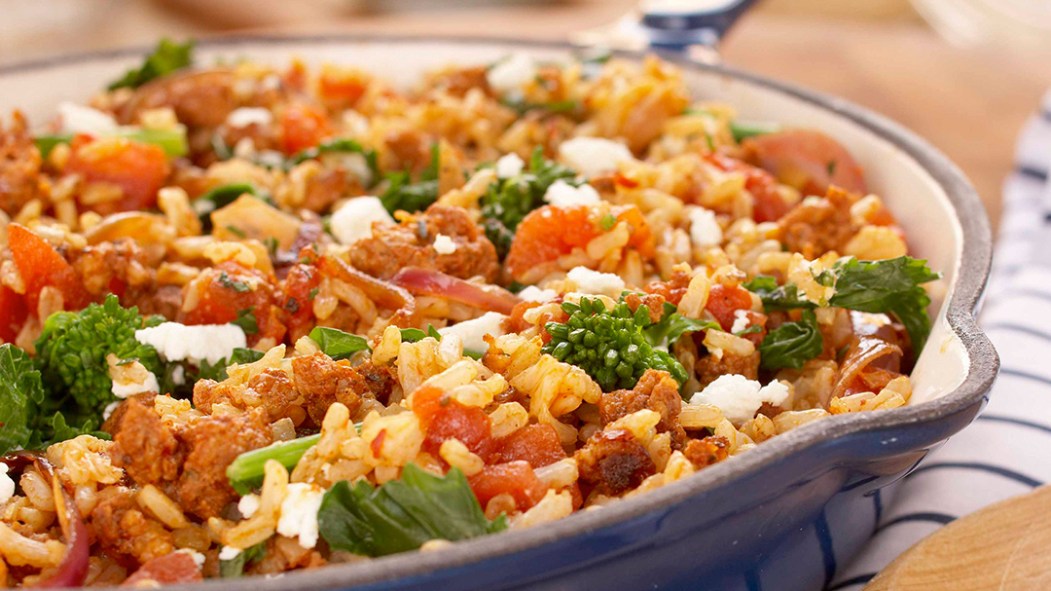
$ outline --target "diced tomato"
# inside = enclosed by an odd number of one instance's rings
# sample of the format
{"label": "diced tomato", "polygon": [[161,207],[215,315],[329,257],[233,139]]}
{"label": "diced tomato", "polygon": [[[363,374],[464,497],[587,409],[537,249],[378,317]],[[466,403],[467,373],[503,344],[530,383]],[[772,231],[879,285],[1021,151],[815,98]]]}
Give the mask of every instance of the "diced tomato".
{"label": "diced tomato", "polygon": [[26,287],[25,295],[29,307],[29,311],[35,313],[38,307],[41,290],[45,287],[50,286],[58,289],[63,297],[65,309],[72,310],[81,309],[90,302],[90,296],[76,272],[60,253],[48,242],[24,226],[12,222],[8,228],[8,245],[11,251],[13,261]]}
{"label": "diced tomato", "polygon": [[277,291],[269,284],[267,276],[255,269],[248,269],[232,261],[227,261],[205,270],[193,281],[184,288],[183,299],[191,298],[197,302],[190,310],[180,312],[179,321],[190,325],[209,324],[224,324],[250,316],[255,319],[257,332],[248,335],[248,344],[253,344],[264,338],[269,337],[280,343],[287,330],[283,322],[284,312],[280,304],[284,303]]}
{"label": "diced tomato", "polygon": [[715,284],[710,290],[706,308],[715,318],[725,331],[729,331],[735,320],[735,314],[737,310],[750,310],[752,303],[751,294],[742,287],[730,287],[720,284]]}
{"label": "diced tomato", "polygon": [[84,181],[106,183],[119,186],[124,196],[116,201],[105,201],[89,205],[91,209],[103,214],[148,209],[156,205],[158,190],[163,187],[171,169],[167,156],[162,148],[156,145],[136,142],[125,138],[107,138],[92,140],[85,136],[79,136],[73,141],[71,157],[66,168],[67,172],[79,174]]}
{"label": "diced tomato", "polygon": [[320,284],[321,278],[320,272],[312,265],[304,264],[296,264],[291,267],[281,287],[285,297],[283,307],[286,314],[288,328],[292,343],[309,333],[315,325],[313,307],[313,296]]}
{"label": "diced tomato", "polygon": [[281,116],[281,134],[282,148],[286,154],[292,154],[317,145],[331,133],[326,114],[318,107],[311,105],[296,103],[287,106]]}
{"label": "diced tomato", "polygon": [[546,487],[537,477],[531,466],[525,460],[493,465],[484,467],[482,471],[470,477],[468,481],[480,504],[484,508],[491,499],[497,495],[506,493],[513,497],[519,510],[527,510],[541,500],[546,492]]}
{"label": "diced tomato", "polygon": [[328,106],[343,109],[354,106],[364,93],[368,80],[366,75],[359,70],[347,68],[324,67],[318,81],[318,93],[320,97]]}
{"label": "diced tomato", "polygon": [[749,340],[757,346],[760,345],[768,332],[765,326],[768,319],[768,315],[750,310],[745,313],[749,321],[749,327],[758,327],[760,330],[750,329],[752,330],[742,337]]}
{"label": "diced tomato", "polygon": [[441,389],[430,386],[423,386],[411,394],[411,406],[412,410],[419,420],[423,431],[427,430],[434,416],[443,406],[449,402],[449,399]]}
{"label": "diced tomato", "polygon": [[[524,275],[539,265],[551,262],[577,248],[583,248],[594,238],[604,231],[591,208],[586,206],[562,207],[547,205],[530,212],[519,225],[506,260],[507,268],[515,280],[522,280]],[[634,206],[618,207],[612,212],[617,222],[624,221],[628,223],[630,231],[629,245],[645,257],[652,256],[655,246],[654,237],[640,210]]]}
{"label": "diced tomato", "polygon": [[190,583],[201,582],[203,578],[201,570],[197,565],[192,555],[186,552],[172,552],[172,553],[149,560],[123,582],[120,586],[127,587],[149,587],[151,581],[164,585],[169,584]]}
{"label": "diced tomato", "polygon": [[14,341],[21,329],[28,315],[28,311],[24,297],[4,285],[0,290],[0,342],[10,343]]}
{"label": "diced tomato", "polygon": [[495,464],[511,462],[520,460],[528,462],[532,468],[543,467],[565,458],[566,454],[561,444],[557,433],[552,426],[544,424],[532,424],[521,428],[495,441],[487,461]]}
{"label": "diced tomato", "polygon": [[454,400],[449,400],[431,415],[423,444],[423,450],[437,457],[442,443],[448,439],[457,439],[471,451],[484,457],[491,442],[491,426],[489,416],[480,408],[466,406]]}

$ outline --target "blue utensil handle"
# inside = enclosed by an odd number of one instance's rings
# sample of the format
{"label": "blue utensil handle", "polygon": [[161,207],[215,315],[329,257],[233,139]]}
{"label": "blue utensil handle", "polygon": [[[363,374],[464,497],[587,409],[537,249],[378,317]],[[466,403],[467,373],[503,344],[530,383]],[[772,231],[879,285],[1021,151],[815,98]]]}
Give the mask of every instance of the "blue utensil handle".
{"label": "blue utensil handle", "polygon": [[737,20],[744,13],[754,4],[756,0],[650,0],[641,3],[642,16],[639,24],[647,36],[651,47],[662,50],[683,51],[692,46],[701,45],[714,47]]}

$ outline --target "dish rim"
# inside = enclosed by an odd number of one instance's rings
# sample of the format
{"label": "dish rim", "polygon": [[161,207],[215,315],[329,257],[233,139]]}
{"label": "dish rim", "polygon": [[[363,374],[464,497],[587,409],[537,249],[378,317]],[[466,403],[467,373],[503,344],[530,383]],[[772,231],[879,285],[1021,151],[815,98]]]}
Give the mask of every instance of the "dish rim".
{"label": "dish rim", "polygon": [[[534,548],[559,539],[595,531],[651,513],[722,486],[752,471],[757,471],[825,442],[852,435],[938,421],[981,403],[996,377],[1000,361],[989,339],[977,325],[976,312],[988,279],[992,256],[992,239],[989,222],[980,198],[961,170],[936,148],[901,125],[851,101],[729,66],[691,61],[679,55],[658,52],[660,57],[682,68],[730,77],[786,95],[844,118],[899,149],[923,168],[946,193],[960,227],[962,244],[951,297],[946,301],[946,320],[969,356],[965,378],[954,390],[928,402],[877,413],[849,413],[804,425],[727,462],[715,464],[697,475],[629,499],[622,499],[599,511],[580,512],[539,528],[512,531],[459,542],[437,552],[408,552],[345,565],[336,565],[273,577],[252,576],[235,579],[210,579],[200,583],[165,587],[172,589],[201,589],[219,586],[231,591],[262,591],[324,589],[371,584],[419,575],[437,570],[463,567]],[[530,49],[575,50],[570,42],[494,36],[406,35],[355,33],[326,33],[322,34],[245,34],[208,37],[196,41],[198,47],[220,49],[255,44],[291,45],[309,43],[336,44],[370,42],[404,45],[428,43],[471,45],[497,45]],[[0,65],[0,76],[89,62],[142,55],[153,47],[139,45],[74,54],[64,54]],[[615,50],[611,54],[637,60],[652,52]]]}

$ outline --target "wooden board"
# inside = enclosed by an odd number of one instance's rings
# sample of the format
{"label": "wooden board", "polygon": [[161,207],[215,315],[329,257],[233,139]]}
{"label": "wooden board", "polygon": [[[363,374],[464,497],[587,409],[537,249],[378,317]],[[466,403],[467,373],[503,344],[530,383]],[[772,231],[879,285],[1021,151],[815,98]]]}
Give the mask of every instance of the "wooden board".
{"label": "wooden board", "polygon": [[991,590],[1010,591],[1051,590],[1051,484],[1026,495],[1007,500],[956,520],[923,540],[896,559],[865,587],[865,591],[982,591]]}

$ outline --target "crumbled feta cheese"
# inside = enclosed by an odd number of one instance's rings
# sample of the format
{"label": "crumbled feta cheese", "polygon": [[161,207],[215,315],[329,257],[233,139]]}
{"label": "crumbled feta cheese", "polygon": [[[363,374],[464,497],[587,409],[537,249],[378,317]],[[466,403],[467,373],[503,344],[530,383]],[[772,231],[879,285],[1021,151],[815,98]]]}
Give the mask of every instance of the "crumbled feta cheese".
{"label": "crumbled feta cheese", "polygon": [[626,287],[622,278],[615,274],[597,272],[585,267],[578,266],[569,271],[567,278],[576,286],[575,290],[585,293],[596,295],[604,295],[614,298],[618,298]]}
{"label": "crumbled feta cheese", "polygon": [[63,102],[58,105],[58,110],[61,120],[61,131],[68,134],[87,134],[96,136],[112,134],[118,130],[118,125],[115,119],[109,114],[87,106],[69,102]]}
{"label": "crumbled feta cheese", "polygon": [[549,204],[561,207],[570,207],[580,205],[592,205],[600,202],[600,197],[596,190],[588,184],[582,184],[577,188],[562,180],[558,180],[548,187],[543,199]]}
{"label": "crumbled feta cheese", "polygon": [[487,72],[487,79],[489,86],[500,93],[504,93],[516,90],[534,79],[537,73],[537,65],[531,57],[523,53],[516,53],[493,65]]}
{"label": "crumbled feta cheese", "polygon": [[270,110],[262,107],[241,107],[230,112],[225,121],[226,125],[233,128],[243,128],[254,124],[262,126],[267,126],[272,122],[273,116]]}
{"label": "crumbled feta cheese", "polygon": [[260,507],[260,497],[255,494],[246,494],[238,501],[238,510],[244,518],[248,519],[252,517]]}
{"label": "crumbled feta cheese", "polygon": [[254,156],[255,162],[266,167],[279,169],[285,165],[285,157],[281,152],[274,150],[264,150],[257,152]]}
{"label": "crumbled feta cheese", "polygon": [[292,483],[287,486],[287,493],[280,507],[280,516],[276,529],[278,534],[291,538],[298,538],[299,545],[304,548],[314,548],[317,544],[319,533],[317,515],[324,495],[324,491],[313,485],[306,483]]}
{"label": "crumbled feta cheese", "polygon": [[115,401],[108,404],[103,410],[103,419],[107,421],[112,414],[120,404],[120,401]]}
{"label": "crumbled feta cheese", "polygon": [[188,555],[192,558],[198,569],[203,568],[206,558],[203,554],[197,551],[187,548],[182,548],[175,551],[177,553],[183,553]]}
{"label": "crumbled feta cheese", "polygon": [[735,425],[739,425],[752,418],[764,403],[780,407],[788,399],[789,391],[785,384],[775,381],[763,387],[758,381],[748,379],[742,375],[728,374],[721,376],[712,382],[703,390],[694,394],[689,404],[709,404],[720,408],[727,419]]}
{"label": "crumbled feta cheese", "polygon": [[559,147],[559,156],[563,162],[586,177],[594,177],[606,172],[616,170],[621,163],[634,161],[634,156],[626,146],[618,142],[604,138],[586,137],[576,137],[562,143]]}
{"label": "crumbled feta cheese", "polygon": [[[159,392],[159,383],[156,376],[143,367],[144,377],[141,381],[135,380],[122,381],[112,380],[111,390],[112,394],[118,398],[123,399],[133,395],[151,392],[155,393]],[[138,361],[132,362],[141,365]]]}
{"label": "crumbled feta cheese", "polygon": [[212,365],[225,358],[228,358],[235,348],[243,348],[247,346],[246,335],[240,327],[232,324],[210,325],[197,325],[189,326],[174,322],[165,322],[157,326],[140,329],[135,332],[136,341],[154,347],[166,361],[188,361],[198,366],[203,359]]}
{"label": "crumbled feta cheese", "polygon": [[516,153],[509,153],[498,159],[495,165],[495,170],[498,178],[508,178],[516,176],[522,173],[525,163]]}
{"label": "crumbled feta cheese", "polygon": [[436,252],[441,255],[446,255],[454,253],[457,249],[457,244],[449,236],[439,233],[435,238],[433,245]]}
{"label": "crumbled feta cheese", "polygon": [[730,331],[732,334],[736,334],[740,333],[748,328],[750,324],[750,318],[747,310],[737,309],[734,314],[734,321]]}
{"label": "crumbled feta cheese", "polygon": [[374,222],[394,224],[394,220],[384,207],[379,198],[372,196],[355,197],[348,201],[333,214],[330,220],[330,226],[332,233],[341,244],[349,245],[363,239],[372,237],[372,226]]}
{"label": "crumbled feta cheese", "polygon": [[242,552],[241,549],[229,546],[223,546],[220,551],[217,558],[221,561],[228,561],[236,559]]}
{"label": "crumbled feta cheese", "polygon": [[372,181],[372,172],[365,157],[359,153],[339,153],[328,156],[331,158],[338,161],[340,167],[350,172],[360,180],[364,186],[369,186]]}
{"label": "crumbled feta cheese", "polygon": [[254,141],[251,137],[243,137],[237,141],[233,148],[233,155],[238,158],[249,160],[253,158],[256,154],[256,147]]}
{"label": "crumbled feta cheese", "polygon": [[171,375],[171,379],[174,385],[185,385],[185,368],[181,365],[176,365],[172,370]]}
{"label": "crumbled feta cheese", "polygon": [[9,467],[6,464],[0,463],[0,507],[7,503],[12,497],[15,491],[15,484],[13,480],[8,474]]}
{"label": "crumbled feta cheese", "polygon": [[442,335],[456,335],[463,341],[463,349],[477,353],[483,353],[489,348],[483,337],[487,334],[497,337],[504,335],[503,323],[508,317],[496,312],[488,312],[477,318],[465,321],[437,330]]}
{"label": "crumbled feta cheese", "polygon": [[549,289],[542,289],[531,285],[524,288],[517,294],[519,298],[525,301],[536,302],[547,302],[556,298],[558,294],[555,290]]}
{"label": "crumbled feta cheese", "polygon": [[261,80],[260,85],[260,89],[268,91],[277,90],[281,88],[281,80],[279,76],[275,74],[270,74]]}
{"label": "crumbled feta cheese", "polygon": [[723,232],[716,219],[714,212],[705,208],[697,206],[687,207],[687,214],[690,221],[690,235],[694,246],[700,248],[704,248],[721,245],[723,238]]}
{"label": "crumbled feta cheese", "polygon": [[852,312],[852,315],[863,323],[877,328],[889,325],[892,323],[890,317],[885,314],[880,313]]}

